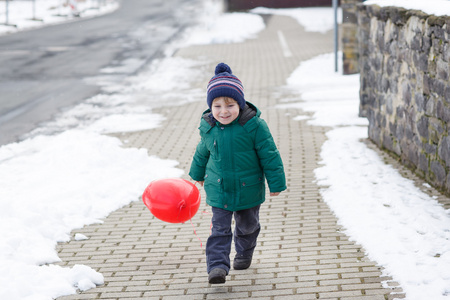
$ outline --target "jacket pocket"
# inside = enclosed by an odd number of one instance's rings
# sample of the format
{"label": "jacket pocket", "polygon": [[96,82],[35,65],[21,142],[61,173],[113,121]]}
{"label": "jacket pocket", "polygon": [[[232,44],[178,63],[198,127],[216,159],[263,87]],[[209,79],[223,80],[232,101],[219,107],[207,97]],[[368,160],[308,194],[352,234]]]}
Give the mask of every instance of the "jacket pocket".
{"label": "jacket pocket", "polygon": [[240,178],[240,204],[243,205],[250,204],[262,200],[264,197],[264,177],[261,173],[256,175],[253,175]]}
{"label": "jacket pocket", "polygon": [[208,198],[211,200],[217,200],[223,192],[223,189],[222,178],[216,174],[212,172],[207,172],[205,175],[204,185],[204,189]]}

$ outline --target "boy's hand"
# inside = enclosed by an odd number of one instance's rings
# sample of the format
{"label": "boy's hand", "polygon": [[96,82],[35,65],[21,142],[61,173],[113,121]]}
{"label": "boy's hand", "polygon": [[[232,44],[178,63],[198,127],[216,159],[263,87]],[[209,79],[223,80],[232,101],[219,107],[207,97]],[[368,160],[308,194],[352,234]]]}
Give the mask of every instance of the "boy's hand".
{"label": "boy's hand", "polygon": [[197,181],[203,188],[204,182],[204,181]]}
{"label": "boy's hand", "polygon": [[273,193],[271,191],[270,196],[277,196],[281,193],[279,192],[277,192]]}

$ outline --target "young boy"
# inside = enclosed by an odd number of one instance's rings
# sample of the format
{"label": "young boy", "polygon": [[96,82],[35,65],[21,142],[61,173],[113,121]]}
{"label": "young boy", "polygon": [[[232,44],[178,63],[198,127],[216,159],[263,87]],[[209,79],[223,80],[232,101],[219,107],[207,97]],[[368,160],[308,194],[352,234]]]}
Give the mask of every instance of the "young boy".
{"label": "young boy", "polygon": [[225,283],[226,277],[230,269],[230,253],[233,234],[231,228],[233,214],[235,221],[234,237],[236,253],[233,264],[234,270],[242,270],[250,267],[254,250],[257,243],[257,238],[260,231],[259,214],[260,205],[265,201],[265,179],[267,179],[271,196],[276,196],[286,188],[284,171],[282,161],[266,122],[259,117],[261,113],[258,108],[244,99],[243,87],[241,82],[232,72],[228,65],[221,63],[216,66],[215,75],[209,82],[207,90],[207,103],[210,109],[204,112],[199,127],[201,139],[196,149],[189,175],[204,187],[206,194],[206,201],[212,208],[212,229],[211,234],[207,241],[206,248],[208,279],[210,284]]}

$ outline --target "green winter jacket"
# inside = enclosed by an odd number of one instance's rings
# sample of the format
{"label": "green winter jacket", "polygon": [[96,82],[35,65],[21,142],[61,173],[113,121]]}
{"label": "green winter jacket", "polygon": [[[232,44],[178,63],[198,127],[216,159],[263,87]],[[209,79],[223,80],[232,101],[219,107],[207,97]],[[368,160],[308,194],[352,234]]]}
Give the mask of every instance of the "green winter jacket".
{"label": "green winter jacket", "polygon": [[212,118],[211,109],[206,110],[203,115],[199,127],[201,139],[197,147],[191,166],[189,174],[194,181],[204,181],[204,187],[206,194],[206,202],[211,206],[231,211],[237,211],[257,206],[265,201],[265,178],[266,178],[271,192],[280,192],[286,189],[285,175],[282,161],[266,122],[260,118],[261,112],[252,104],[248,102],[240,113],[239,117],[230,124],[224,126]]}

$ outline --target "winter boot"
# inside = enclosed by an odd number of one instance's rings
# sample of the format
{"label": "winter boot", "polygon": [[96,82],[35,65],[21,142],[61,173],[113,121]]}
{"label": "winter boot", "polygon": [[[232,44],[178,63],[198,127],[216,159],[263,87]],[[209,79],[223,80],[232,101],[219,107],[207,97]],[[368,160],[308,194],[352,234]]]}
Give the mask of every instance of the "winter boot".
{"label": "winter boot", "polygon": [[210,284],[220,284],[225,283],[226,279],[227,271],[221,268],[213,268],[209,273],[208,279]]}
{"label": "winter boot", "polygon": [[241,270],[248,269],[250,266],[252,261],[252,257],[241,257],[237,255],[236,255],[235,259],[234,257],[233,268],[236,270]]}

